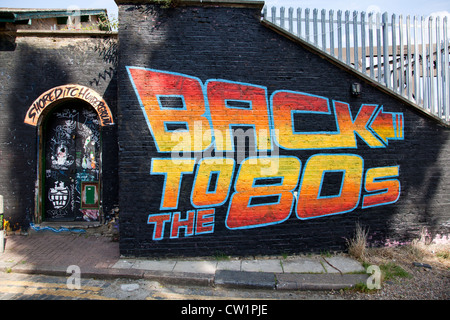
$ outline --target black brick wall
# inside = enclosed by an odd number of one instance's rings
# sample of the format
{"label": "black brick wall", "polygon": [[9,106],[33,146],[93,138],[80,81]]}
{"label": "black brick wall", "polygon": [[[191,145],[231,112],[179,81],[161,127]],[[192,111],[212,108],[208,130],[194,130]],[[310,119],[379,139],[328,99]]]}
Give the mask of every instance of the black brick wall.
{"label": "black brick wall", "polygon": [[[203,6],[182,6],[165,10],[153,5],[119,5],[120,24],[119,77],[119,165],[121,218],[120,222],[121,254],[139,256],[182,255],[211,255],[219,253],[238,255],[291,253],[345,249],[346,238],[351,238],[357,222],[369,229],[369,240],[372,245],[383,245],[405,242],[417,237],[424,227],[432,236],[448,234],[450,213],[449,193],[450,131],[433,120],[423,116],[413,108],[390,96],[304,47],[278,34],[261,24],[259,9]],[[304,166],[310,156],[320,153],[348,153],[362,156],[365,168],[400,165],[401,194],[398,201],[393,204],[363,209],[360,202],[355,210],[347,213],[300,221],[293,211],[286,221],[271,226],[240,230],[226,229],[225,220],[230,197],[223,206],[216,207],[214,233],[169,239],[170,222],[166,225],[164,239],[152,241],[153,225],[147,224],[148,214],[168,212],[159,210],[163,177],[149,175],[152,158],[161,156],[156,149],[126,70],[127,66],[143,67],[195,76],[204,83],[209,79],[224,79],[267,87],[268,98],[275,90],[290,90],[321,96],[333,100],[349,103],[354,118],[362,104],[383,105],[384,111],[402,113],[404,118],[404,140],[389,141],[388,147],[371,149],[358,137],[358,149],[280,151],[281,155],[293,155],[299,158]],[[190,197],[193,175],[183,175],[179,206],[176,211],[184,213],[192,208]],[[358,97],[351,96],[350,87],[353,82],[361,83],[363,93]],[[316,131],[327,123],[310,123]],[[323,121],[319,116],[310,121]]]}
{"label": "black brick wall", "polygon": [[[370,242],[375,245],[407,241],[417,236],[424,227],[433,235],[448,233],[449,206],[448,197],[449,131],[432,120],[425,118],[412,108],[387,95],[296,43],[284,38],[259,23],[259,9],[238,8],[186,7],[165,10],[149,5],[120,5],[119,123],[120,165],[121,253],[132,255],[202,255],[225,253],[238,255],[261,254],[279,254],[285,252],[302,252],[343,249],[347,238],[352,237],[356,221],[369,228]],[[276,225],[244,230],[230,230],[225,227],[225,216],[229,200],[215,211],[214,234],[169,239],[167,226],[164,240],[152,241],[153,226],[145,224],[148,214],[157,213],[161,199],[162,178],[149,176],[152,157],[159,157],[125,69],[127,65],[180,73],[197,77],[204,82],[210,79],[223,79],[266,86],[269,96],[276,90],[284,89],[303,92],[349,103],[354,116],[362,103],[382,105],[386,111],[404,113],[404,141],[390,141],[388,148],[369,149],[358,139],[358,149],[350,152],[363,158],[365,168],[393,165],[400,165],[401,196],[395,204],[365,209],[357,208],[349,213],[306,220],[298,220],[293,212],[287,221]],[[191,210],[189,199],[192,175],[184,175],[179,211]],[[350,84],[356,81],[362,84],[362,95],[354,98],[350,93]],[[303,163],[317,151],[285,152],[297,156]],[[346,151],[331,151],[331,153],[343,153]]]}
{"label": "black brick wall", "polygon": [[[117,106],[116,102],[117,90],[115,71],[117,56],[115,52],[117,45],[116,39],[110,35],[98,37],[82,36],[69,37],[63,36],[37,36],[17,35],[13,32],[8,35],[0,32],[0,194],[4,196],[5,219],[9,220],[14,229],[21,228],[26,230],[33,219],[35,208],[35,186],[37,178],[38,136],[37,128],[24,123],[26,112],[36,98],[46,91],[54,87],[66,84],[76,84],[86,86],[101,94],[111,109],[115,119]],[[103,128],[103,167],[104,209],[107,214],[117,202],[117,126]]]}

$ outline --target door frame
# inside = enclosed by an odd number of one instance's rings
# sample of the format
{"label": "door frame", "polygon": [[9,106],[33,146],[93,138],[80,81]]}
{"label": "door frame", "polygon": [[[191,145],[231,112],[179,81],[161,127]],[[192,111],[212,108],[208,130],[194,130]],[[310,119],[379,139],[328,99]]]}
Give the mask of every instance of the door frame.
{"label": "door frame", "polygon": [[[34,223],[38,224],[43,222],[44,213],[44,197],[46,197],[45,186],[45,163],[44,126],[48,115],[57,107],[63,103],[72,100],[82,100],[92,107],[96,112],[98,116],[100,137],[102,136],[102,127],[114,124],[111,110],[104,99],[96,92],[90,88],[78,85],[70,84],[56,87],[55,87],[43,93],[31,104],[25,116],[24,123],[36,127],[37,131],[36,133],[37,141],[36,143],[37,149],[36,159],[37,163],[35,191]],[[99,172],[99,182],[100,186],[99,195],[99,214],[102,215],[102,190],[101,186],[102,174],[102,165],[100,165]],[[103,163],[102,155],[103,143],[100,144],[100,164]]]}

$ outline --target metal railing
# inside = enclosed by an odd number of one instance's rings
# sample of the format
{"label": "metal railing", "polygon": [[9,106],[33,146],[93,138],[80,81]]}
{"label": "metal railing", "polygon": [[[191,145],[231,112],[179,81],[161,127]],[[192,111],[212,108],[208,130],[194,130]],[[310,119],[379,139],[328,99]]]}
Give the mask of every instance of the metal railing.
{"label": "metal railing", "polygon": [[263,10],[263,19],[270,22],[313,45],[324,52],[331,55],[367,76],[377,81],[390,90],[400,95],[419,106],[448,124],[450,120],[450,78],[449,55],[449,28],[446,17],[420,17],[400,16],[376,13],[331,11],[314,9],[290,8],[289,9],[272,7],[269,12],[266,6]]}

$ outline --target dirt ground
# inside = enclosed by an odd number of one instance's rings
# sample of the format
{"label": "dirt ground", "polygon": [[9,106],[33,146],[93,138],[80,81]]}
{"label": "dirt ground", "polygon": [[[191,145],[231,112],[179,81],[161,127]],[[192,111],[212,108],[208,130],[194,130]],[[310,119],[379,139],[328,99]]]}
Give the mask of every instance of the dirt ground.
{"label": "dirt ground", "polygon": [[366,250],[363,261],[364,265],[389,266],[392,270],[382,272],[381,290],[347,290],[334,293],[345,299],[384,300],[450,300],[450,243],[430,244],[426,244],[423,240],[418,240],[409,245],[399,247],[387,248],[370,248]]}

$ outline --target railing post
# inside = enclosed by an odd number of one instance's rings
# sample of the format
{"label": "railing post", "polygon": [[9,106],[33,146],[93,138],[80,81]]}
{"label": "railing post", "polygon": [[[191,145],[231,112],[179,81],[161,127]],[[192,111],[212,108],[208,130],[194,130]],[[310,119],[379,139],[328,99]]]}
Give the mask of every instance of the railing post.
{"label": "railing post", "polygon": [[396,23],[396,17],[394,13],[391,20],[392,22],[392,27],[391,31],[392,35],[392,58],[393,56],[392,65],[393,63],[392,72],[392,88],[394,92],[398,92],[398,87],[397,76],[398,72],[397,63],[397,51],[396,34],[397,30]]}
{"label": "railing post", "polygon": [[411,32],[410,17],[408,14],[406,22],[407,42],[407,71],[406,82],[407,96],[409,100],[412,100],[411,79],[412,77],[412,68],[411,55],[412,57],[411,48]]}
{"label": "railing post", "polygon": [[436,83],[437,91],[436,89],[437,101],[437,114],[440,119],[442,116],[442,107],[443,103],[442,102],[442,89],[441,85],[442,85],[441,62],[441,57],[442,49],[441,51],[440,22],[440,18],[438,15],[436,18]]}
{"label": "railing post", "polygon": [[419,89],[419,63],[420,65],[419,53],[418,40],[419,42],[418,31],[418,21],[416,17],[414,17],[414,94],[416,102],[417,103],[419,103],[422,95]]}
{"label": "railing post", "polygon": [[334,35],[334,12],[335,11],[331,10],[329,12],[329,23],[330,41],[330,54],[334,56],[335,56]]}
{"label": "railing post", "polygon": [[346,10],[345,15],[345,30],[346,48],[346,63],[349,65],[351,65],[350,56],[350,36],[349,27],[350,21],[349,16],[350,12]]}
{"label": "railing post", "polygon": [[359,68],[358,64],[359,64],[358,52],[359,48],[358,41],[358,30],[357,26],[358,26],[357,16],[357,12],[355,10],[353,13],[353,26],[354,44],[354,66],[357,71]]}
{"label": "railing post", "polygon": [[338,26],[337,24],[338,38],[338,59],[342,61],[342,22],[342,11],[340,10],[338,10],[337,15],[337,20]]}
{"label": "railing post", "polygon": [[422,96],[423,100],[422,104],[425,109],[429,109],[428,83],[427,68],[428,59],[427,55],[426,34],[426,26],[424,17],[422,15],[421,20],[421,27],[422,57]]}
{"label": "railing post", "polygon": [[444,17],[443,22],[443,27],[444,49],[444,98],[443,103],[444,109],[443,107],[444,113],[444,117],[446,121],[450,121],[450,98],[449,67],[450,69],[449,62],[449,51],[448,26],[448,21],[447,17]]}
{"label": "railing post", "polygon": [[292,33],[293,33],[293,9],[291,6],[288,10],[288,14],[289,26],[289,32]]}
{"label": "railing post", "polygon": [[378,82],[382,83],[383,82],[381,74],[382,70],[382,62],[381,43],[381,30],[380,13],[377,13],[376,18],[376,22],[377,42],[377,68],[378,74],[377,78]]}
{"label": "railing post", "polygon": [[384,75],[384,80],[386,87],[391,88],[390,83],[390,71],[389,52],[389,48],[388,27],[388,17],[387,12],[385,12],[382,17],[383,42],[383,53]]}
{"label": "railing post", "polygon": [[317,48],[318,46],[318,9],[313,9],[313,29],[314,35],[313,33],[314,44]]}
{"label": "railing post", "polygon": [[310,24],[309,17],[310,9],[308,8],[306,9],[305,10],[305,25],[306,39],[309,43],[310,41]]}
{"label": "railing post", "polygon": [[431,15],[429,18],[429,24],[428,28],[429,34],[429,58],[430,56],[429,63],[429,68],[430,80],[429,93],[430,101],[429,99],[430,111],[434,114],[436,114],[434,96],[435,98],[434,87],[434,64],[433,59],[434,52],[433,46],[434,48],[433,41],[433,18]]}
{"label": "railing post", "polygon": [[366,74],[366,39],[365,35],[366,35],[365,31],[366,25],[365,16],[365,12],[361,12],[361,60],[362,64],[361,65],[361,69],[364,74]]}
{"label": "railing post", "polygon": [[404,66],[404,32],[403,17],[401,14],[399,17],[399,35],[400,55],[400,66],[399,81],[399,85],[400,93],[403,97],[404,95],[405,73]]}
{"label": "railing post", "polygon": [[297,34],[300,38],[301,36],[301,30],[302,32],[301,23],[301,14],[302,10],[303,9],[299,8],[297,10]]}
{"label": "railing post", "polygon": [[369,53],[370,59],[369,57],[370,71],[370,77],[373,79],[375,79],[374,70],[374,46],[373,27],[373,14],[371,11],[369,14]]}
{"label": "railing post", "polygon": [[321,13],[321,26],[322,44],[322,50],[325,51],[326,51],[326,15],[326,10],[322,10]]}

